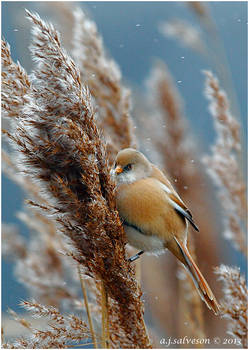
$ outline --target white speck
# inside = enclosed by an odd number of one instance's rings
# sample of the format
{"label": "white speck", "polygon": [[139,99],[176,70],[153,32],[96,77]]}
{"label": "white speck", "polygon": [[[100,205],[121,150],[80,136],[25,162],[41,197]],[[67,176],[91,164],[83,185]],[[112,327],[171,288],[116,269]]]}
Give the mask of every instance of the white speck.
{"label": "white speck", "polygon": [[120,44],[119,47],[122,48],[124,47],[124,44]]}
{"label": "white speck", "polygon": [[20,31],[17,29],[12,30],[15,32],[16,32]]}
{"label": "white speck", "polygon": [[132,127],[135,129],[138,127],[136,126]]}
{"label": "white speck", "polygon": [[155,296],[155,300],[158,300],[158,296]]}
{"label": "white speck", "polygon": [[238,19],[237,22],[241,22],[241,19]]}
{"label": "white speck", "polygon": [[164,125],[162,125],[163,128],[167,128],[166,127],[165,123]]}
{"label": "white speck", "polygon": [[188,186],[184,186],[184,190],[187,190],[188,188]]}
{"label": "white speck", "polygon": [[181,59],[184,59],[186,57],[182,56],[181,55]]}
{"label": "white speck", "polygon": [[142,25],[140,24],[136,24],[136,27],[140,27]]}
{"label": "white speck", "polygon": [[146,138],[147,141],[151,141],[151,138]]}
{"label": "white speck", "polygon": [[188,325],[188,322],[184,322],[184,325]]}
{"label": "white speck", "polygon": [[195,162],[193,158],[191,161],[191,163],[194,163]]}
{"label": "white speck", "polygon": [[94,79],[96,75],[93,73],[91,75]]}
{"label": "white speck", "polygon": [[175,177],[174,181],[177,182],[178,181]]}
{"label": "white speck", "polygon": [[178,80],[177,83],[181,84],[183,82],[180,80]]}

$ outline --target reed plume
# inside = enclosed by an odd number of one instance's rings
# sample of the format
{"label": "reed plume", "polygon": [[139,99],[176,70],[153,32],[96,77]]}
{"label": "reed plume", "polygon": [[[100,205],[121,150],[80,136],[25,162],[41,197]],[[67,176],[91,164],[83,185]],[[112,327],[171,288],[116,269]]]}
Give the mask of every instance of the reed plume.
{"label": "reed plume", "polygon": [[[8,117],[13,118],[18,118],[20,113],[21,109],[27,101],[26,97],[25,97],[30,88],[30,81],[28,75],[22,67],[19,62],[15,63],[12,61],[10,53],[10,47],[8,43],[4,40],[2,40],[1,48],[2,56],[2,88],[1,95],[2,109],[4,113],[8,114]],[[16,93],[13,95],[13,91]]]}
{"label": "reed plume", "polygon": [[[195,219],[199,226],[201,233],[198,237],[190,230],[188,237],[190,250],[195,253],[201,264],[204,259],[209,262],[209,269],[206,265],[201,268],[211,281],[213,277],[210,266],[218,264],[218,247],[214,243],[218,238],[213,236],[216,230],[215,219],[208,187],[204,187],[203,183],[207,181],[204,170],[195,149],[194,139],[189,128],[184,113],[182,100],[166,65],[158,60],[153,68],[147,83],[148,89],[147,99],[151,105],[147,107],[148,113],[141,114],[138,120],[139,126],[137,130],[143,134],[138,134],[139,141],[146,153],[148,148],[147,138],[150,134],[149,148],[151,157],[154,157],[154,152],[161,157],[157,161],[171,180],[183,200],[189,205]],[[153,310],[169,332],[176,336],[182,334],[192,336],[197,335],[202,338],[208,323],[208,331],[217,335],[217,319],[212,318],[202,307],[202,303],[197,294],[193,285],[184,270],[178,272],[179,281],[175,280],[175,273],[178,269],[176,262],[169,256],[163,256],[160,263],[153,260],[147,262],[143,272],[143,277],[146,282],[146,286],[154,296],[165,303],[170,299],[172,303],[161,312],[161,302],[157,306],[152,297]],[[167,321],[167,315],[172,314],[174,305],[179,303],[179,316],[172,319],[171,325]],[[149,277],[153,273],[157,281],[155,285],[151,285]],[[169,282],[173,290],[172,294],[168,287]],[[209,212],[208,218],[204,213]],[[179,318],[183,321],[179,325]],[[146,130],[141,128],[147,126]],[[161,294],[159,290],[165,291]],[[151,149],[155,150],[152,154]]]}
{"label": "reed plume", "polygon": [[8,343],[2,344],[3,348],[22,349],[26,348],[29,349],[40,349],[38,348],[50,349],[67,348],[68,343],[76,342],[76,343],[86,339],[89,339],[90,333],[86,323],[74,315],[63,315],[55,307],[41,305],[34,300],[22,302],[21,304],[26,310],[32,313],[33,317],[46,317],[49,321],[49,326],[44,330],[38,330],[32,327],[30,323],[20,318],[14,313],[12,313],[18,323],[19,322],[25,327],[29,329],[32,333],[32,337],[28,338],[21,338],[17,340],[12,344]]}
{"label": "reed plume", "polygon": [[161,22],[158,27],[159,32],[164,36],[175,39],[179,41],[180,45],[184,47],[189,48],[203,55],[206,55],[207,49],[205,44],[202,38],[201,33],[196,27],[184,20],[180,19],[171,19],[173,20]]}
{"label": "reed plume", "polygon": [[[159,139],[157,146],[159,151],[163,156],[164,166],[180,195],[185,199],[188,192],[184,189],[188,187],[189,179],[193,177],[195,172],[191,162],[191,146],[185,136],[186,132],[186,124],[183,118],[182,105],[181,99],[174,84],[166,65],[159,61],[151,73],[148,83],[151,91],[154,91],[154,106],[158,105],[166,126],[164,129],[165,137]],[[198,328],[198,337],[204,337],[204,329],[201,300],[196,292],[191,280],[186,272],[180,264],[178,264],[179,290],[179,310],[183,316],[179,317],[182,321],[179,326],[179,336],[187,333],[191,336],[195,335]],[[189,236],[188,240],[192,254],[195,256],[195,249],[193,240]],[[183,326],[187,323],[188,327]],[[179,172],[181,169],[181,175]]]}
{"label": "reed plume", "polygon": [[248,339],[248,316],[247,318],[248,303],[247,299],[248,299],[247,287],[245,279],[240,273],[239,269],[235,267],[234,268],[224,265],[222,265],[216,268],[215,272],[218,276],[218,279],[223,282],[224,298],[221,304],[221,308],[223,315],[228,321],[228,328],[227,333],[232,336],[237,340],[236,345],[242,345],[244,349],[248,347],[247,343]]}
{"label": "reed plume", "polygon": [[[89,88],[92,98],[92,103],[97,112],[96,115],[96,121],[97,125],[101,130],[105,138],[107,145],[108,158],[111,163],[114,160],[115,156],[120,149],[128,147],[136,147],[136,139],[134,133],[134,129],[133,122],[130,116],[131,104],[131,91],[123,84],[121,71],[117,64],[110,56],[105,48],[103,40],[94,21],[87,15],[87,11],[83,11],[80,7],[74,8],[67,2],[62,2],[59,7],[56,2],[51,4],[51,9],[55,14],[54,19],[58,24],[60,29],[63,34],[63,41],[68,49],[74,61],[78,67],[81,73],[81,79]],[[70,40],[68,39],[70,33]]]}
{"label": "reed plume", "polygon": [[108,145],[111,150],[110,155],[113,158],[119,149],[130,147],[135,147],[135,138],[133,132],[133,124],[130,115],[131,102],[130,97],[131,94],[129,89],[123,86],[121,82],[121,73],[119,68],[115,61],[107,55],[104,48],[102,39],[97,30],[95,23],[89,19],[81,9],[77,8],[73,13],[75,19],[74,23],[73,38],[73,47],[72,54],[75,62],[80,69],[82,79],[89,88],[90,92],[94,99],[94,102],[98,111],[99,117],[96,122],[103,132],[107,141],[109,141]]}
{"label": "reed plume", "polygon": [[213,65],[223,86],[225,86],[231,106],[232,113],[233,113],[235,118],[239,121],[241,121],[241,116],[240,107],[238,99],[234,86],[231,69],[227,58],[227,54],[225,50],[224,44],[215,20],[211,12],[210,7],[207,3],[196,1],[185,2],[187,5],[197,17],[200,25],[206,35],[206,39],[208,47],[208,53],[205,58],[209,64]]}
{"label": "reed plume", "polygon": [[224,218],[225,229],[224,236],[232,242],[234,246],[247,256],[246,239],[246,229],[247,225],[246,220],[247,207],[246,188],[241,173],[240,165],[239,161],[241,149],[240,138],[240,126],[238,122],[231,114],[229,108],[229,103],[225,92],[220,88],[218,79],[209,71],[205,71],[206,80],[205,85],[205,96],[210,102],[209,110],[213,118],[215,130],[217,134],[216,142],[211,149],[211,155],[203,157],[203,162],[206,164],[208,172],[218,189],[218,197],[225,213]]}
{"label": "reed plume", "polygon": [[[110,335],[111,346],[134,347],[150,347],[143,320],[143,305],[141,299],[141,292],[134,278],[134,271],[126,260],[124,245],[126,241],[121,223],[115,207],[114,185],[110,177],[110,168],[106,155],[106,148],[104,140],[96,125],[95,113],[88,88],[82,85],[80,74],[73,61],[62,47],[58,33],[51,24],[47,24],[37,15],[27,11],[28,17],[33,24],[33,40],[31,51],[36,67],[29,78],[29,89],[23,93],[25,100],[19,111],[11,131],[4,132],[14,146],[18,159],[18,170],[34,180],[40,189],[40,194],[46,201],[39,202],[29,201],[29,205],[53,218],[56,229],[70,239],[71,247],[69,255],[85,269],[83,273],[103,283],[111,301],[115,306],[115,333]],[[8,86],[5,92],[9,99],[8,108],[3,107],[9,116],[8,110],[14,104],[15,89],[8,83],[8,79],[13,80],[7,71],[4,75],[4,85]],[[5,50],[5,71],[13,65],[9,50]],[[18,344],[23,347],[29,347],[26,339],[26,344]],[[60,347],[65,347],[64,343],[60,342]]]}

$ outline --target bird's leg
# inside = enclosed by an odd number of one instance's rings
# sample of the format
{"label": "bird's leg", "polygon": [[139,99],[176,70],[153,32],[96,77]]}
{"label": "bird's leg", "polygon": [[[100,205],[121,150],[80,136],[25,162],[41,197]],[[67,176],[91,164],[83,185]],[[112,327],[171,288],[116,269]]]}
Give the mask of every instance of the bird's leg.
{"label": "bird's leg", "polygon": [[142,250],[140,251],[136,254],[128,259],[128,261],[132,262],[136,260],[141,256],[139,255],[141,255],[145,252]]}

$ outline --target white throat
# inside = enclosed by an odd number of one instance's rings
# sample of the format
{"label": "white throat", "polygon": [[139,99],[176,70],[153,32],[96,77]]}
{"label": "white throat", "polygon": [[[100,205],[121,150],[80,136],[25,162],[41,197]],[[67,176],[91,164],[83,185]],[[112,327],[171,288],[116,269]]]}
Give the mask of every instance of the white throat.
{"label": "white throat", "polygon": [[138,180],[137,176],[135,176],[137,175],[133,173],[135,172],[129,171],[131,172],[123,173],[119,174],[116,178],[117,185],[126,184],[131,184]]}

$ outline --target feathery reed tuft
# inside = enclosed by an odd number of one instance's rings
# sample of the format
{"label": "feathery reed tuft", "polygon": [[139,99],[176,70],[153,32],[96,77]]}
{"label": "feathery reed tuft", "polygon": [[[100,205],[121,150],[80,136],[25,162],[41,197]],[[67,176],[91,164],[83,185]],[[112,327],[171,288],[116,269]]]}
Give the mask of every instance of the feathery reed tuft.
{"label": "feathery reed tuft", "polygon": [[22,302],[21,304],[26,310],[32,313],[33,317],[46,317],[49,321],[49,326],[44,330],[40,330],[32,328],[31,324],[20,318],[16,314],[16,321],[32,331],[32,337],[28,338],[21,338],[17,340],[12,344],[2,344],[4,348],[8,348],[21,349],[25,348],[32,349],[50,349],[67,348],[68,343],[76,342],[77,343],[83,340],[89,339],[90,333],[86,324],[75,315],[63,315],[55,307],[41,305],[34,300]]}
{"label": "feathery reed tuft", "polygon": [[231,241],[236,248],[242,251],[245,256],[247,256],[246,239],[247,211],[246,188],[242,178],[239,160],[241,147],[240,140],[240,126],[237,120],[231,114],[229,108],[229,103],[225,92],[220,88],[218,80],[210,71],[205,71],[206,80],[205,85],[205,96],[210,102],[209,110],[213,118],[215,130],[217,134],[216,143],[211,147],[212,154],[208,156],[203,157],[203,161],[207,167],[207,171],[218,188],[218,194],[220,201],[225,213],[224,218],[226,228],[224,234],[225,237]]}
{"label": "feathery reed tuft", "polygon": [[8,114],[8,117],[18,118],[21,109],[27,101],[25,97],[30,88],[30,81],[28,76],[24,69],[21,67],[20,62],[14,63],[11,58],[11,53],[9,44],[4,40],[2,40],[1,48],[2,56],[2,73],[1,71],[2,79],[2,89],[1,94],[2,108],[3,112]]}
{"label": "feathery reed tuft", "polygon": [[189,23],[184,20],[179,19],[175,19],[170,21],[160,23],[158,27],[159,32],[164,36],[178,40],[180,44],[184,47],[190,48],[197,52],[201,54],[206,54],[207,49],[203,41],[201,36],[201,32],[195,27]]}
{"label": "feathery reed tuft", "polygon": [[247,326],[248,324],[247,312],[248,304],[247,300],[248,296],[246,282],[244,277],[240,275],[240,270],[237,268],[233,268],[225,265],[221,265],[215,269],[215,273],[220,277],[218,279],[223,282],[224,299],[221,305],[221,310],[224,316],[228,321],[228,329],[227,333],[235,337],[238,341],[237,345],[241,345],[245,348],[247,348],[248,330]]}
{"label": "feathery reed tuft", "polygon": [[[154,92],[151,98],[151,102],[154,108],[158,110],[162,120],[165,126],[163,130],[164,136],[154,141],[158,150],[162,156],[164,166],[179,194],[185,199],[191,196],[192,190],[190,194],[187,190],[190,183],[199,183],[199,175],[196,171],[192,162],[193,152],[192,146],[187,137],[187,126],[183,114],[183,108],[181,99],[170,74],[165,64],[159,60],[152,71],[147,83],[149,90]],[[204,337],[203,318],[201,300],[196,292],[191,279],[183,268],[181,264],[178,265],[179,289],[179,311],[183,313],[180,334],[182,335],[188,333],[190,336],[196,334],[196,321],[198,324],[198,337]],[[189,234],[189,242],[190,250],[194,256],[195,250],[194,241]],[[188,331],[183,323],[188,323]]]}
{"label": "feathery reed tuft", "polygon": [[[58,33],[51,24],[46,24],[38,15],[27,12],[28,17],[33,24],[31,52],[36,66],[30,77],[32,83],[25,95],[25,102],[18,112],[18,119],[10,132],[4,131],[14,146],[18,156],[18,169],[36,182],[40,188],[40,194],[45,200],[47,204],[30,201],[31,206],[52,216],[56,223],[56,229],[64,233],[72,242],[70,256],[84,267],[84,273],[103,282],[109,297],[115,305],[115,332],[111,338],[112,346],[148,348],[150,344],[143,321],[143,307],[140,290],[135,279],[134,271],[126,260],[124,248],[126,241],[122,226],[115,205],[115,188],[110,176],[110,167],[107,160],[105,143],[96,125],[95,115],[90,93],[87,87],[82,85],[79,72],[73,61],[62,47]],[[14,87],[8,86],[6,93],[11,100],[10,92],[15,95]],[[41,337],[52,338],[54,333],[48,330],[48,335],[41,333]],[[62,332],[55,327],[55,332]],[[122,337],[118,336],[121,331]],[[11,60],[8,65],[12,65]]]}
{"label": "feathery reed tuft", "polygon": [[90,92],[94,99],[99,116],[96,121],[98,125],[102,130],[107,140],[111,139],[108,144],[112,151],[110,154],[113,158],[119,149],[135,146],[135,139],[133,133],[133,128],[132,121],[130,117],[130,108],[131,104],[130,97],[130,91],[121,84],[121,73],[118,66],[113,59],[109,58],[104,49],[103,41],[97,30],[95,23],[88,18],[79,7],[73,12],[75,20],[73,47],[72,53],[75,62],[81,70],[81,78],[89,88]]}

